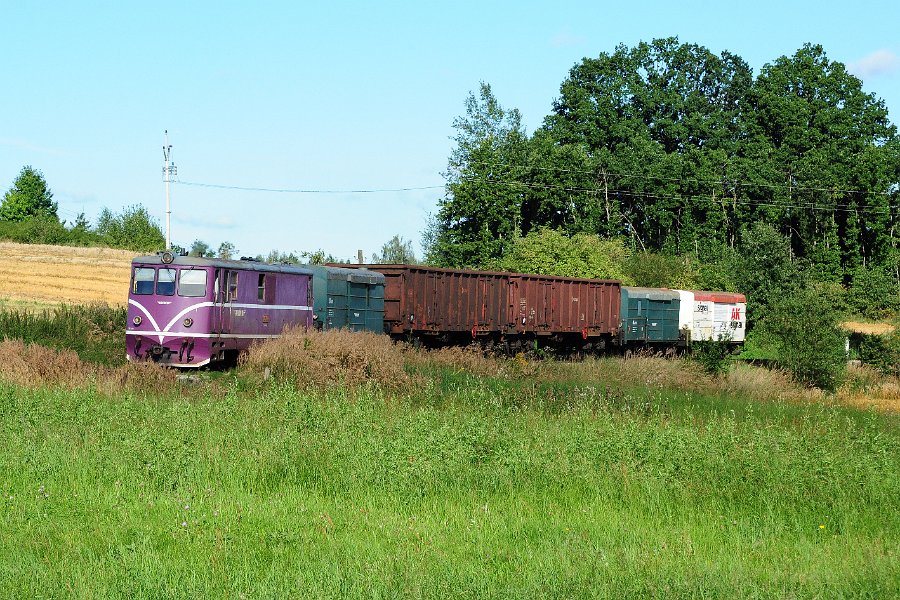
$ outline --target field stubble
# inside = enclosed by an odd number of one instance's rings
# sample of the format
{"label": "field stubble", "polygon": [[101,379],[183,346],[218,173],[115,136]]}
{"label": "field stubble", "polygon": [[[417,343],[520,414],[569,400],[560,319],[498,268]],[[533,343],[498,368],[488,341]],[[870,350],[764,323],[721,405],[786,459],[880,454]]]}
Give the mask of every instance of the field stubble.
{"label": "field stubble", "polygon": [[134,255],[132,251],[104,248],[88,248],[0,242],[0,297],[16,302],[36,303],[86,303],[99,302],[116,305],[124,305],[127,301],[130,272],[130,262]]}

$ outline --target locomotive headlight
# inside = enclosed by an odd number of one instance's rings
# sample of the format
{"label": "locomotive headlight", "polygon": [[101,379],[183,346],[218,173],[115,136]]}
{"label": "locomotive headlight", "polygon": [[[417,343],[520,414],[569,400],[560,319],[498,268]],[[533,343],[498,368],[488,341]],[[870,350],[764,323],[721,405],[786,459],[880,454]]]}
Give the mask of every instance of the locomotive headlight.
{"label": "locomotive headlight", "polygon": [[185,318],[183,322],[184,327],[191,327],[193,323],[193,319],[191,318]]}
{"label": "locomotive headlight", "polygon": [[142,318],[139,316],[135,316],[132,321],[135,326],[139,326],[142,322]]}

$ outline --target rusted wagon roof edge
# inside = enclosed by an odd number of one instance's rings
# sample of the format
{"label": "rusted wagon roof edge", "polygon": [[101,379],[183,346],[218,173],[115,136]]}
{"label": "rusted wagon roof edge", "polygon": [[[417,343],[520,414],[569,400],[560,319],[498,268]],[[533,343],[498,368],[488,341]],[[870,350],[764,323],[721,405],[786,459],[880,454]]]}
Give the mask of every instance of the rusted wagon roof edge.
{"label": "rusted wagon roof edge", "polygon": [[461,274],[515,277],[526,277],[565,281],[574,281],[590,283],[603,283],[620,285],[622,281],[610,279],[600,279],[537,274],[531,273],[526,273],[445,268],[420,265],[400,264],[352,264],[326,263],[327,266],[338,266],[347,268],[366,269],[376,271],[383,269],[388,270],[399,270],[410,271],[414,270],[430,272]]}

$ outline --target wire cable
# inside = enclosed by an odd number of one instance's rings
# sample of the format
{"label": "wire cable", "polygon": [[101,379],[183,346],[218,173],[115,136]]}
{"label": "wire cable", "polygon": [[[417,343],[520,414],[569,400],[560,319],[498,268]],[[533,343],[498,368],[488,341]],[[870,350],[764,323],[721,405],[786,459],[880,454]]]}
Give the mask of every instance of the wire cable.
{"label": "wire cable", "polygon": [[339,190],[317,189],[286,189],[258,187],[248,187],[206,183],[177,180],[175,184],[199,187],[232,190],[255,192],[282,193],[287,194],[360,194],[393,193],[437,189],[443,189],[444,185],[382,189],[355,189]]}

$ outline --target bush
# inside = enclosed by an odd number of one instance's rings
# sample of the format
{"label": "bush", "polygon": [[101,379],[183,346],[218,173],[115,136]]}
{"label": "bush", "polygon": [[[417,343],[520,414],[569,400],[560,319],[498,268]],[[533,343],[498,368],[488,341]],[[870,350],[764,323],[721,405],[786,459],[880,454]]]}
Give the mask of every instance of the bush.
{"label": "bush", "polygon": [[835,390],[846,370],[846,356],[844,350],[845,335],[837,328],[838,314],[825,296],[814,289],[804,289],[795,291],[771,305],[769,313],[761,323],[762,334],[775,350],[778,364],[789,371],[797,382],[830,391]]}
{"label": "bush", "polygon": [[852,284],[848,296],[849,307],[859,314],[871,319],[879,319],[900,310],[900,287],[891,272],[881,267],[860,267],[854,271]]}
{"label": "bush", "polygon": [[705,371],[711,375],[718,375],[726,371],[729,364],[730,350],[730,337],[721,336],[716,340],[711,340],[695,342],[692,345],[692,357]]}
{"label": "bush", "polygon": [[403,369],[404,359],[402,349],[394,344],[389,337],[369,332],[353,332],[346,330],[331,330],[322,332],[300,328],[287,329],[281,337],[252,347],[242,358],[241,363],[245,368],[258,375],[268,374],[276,378],[294,380],[298,385],[312,387],[343,385],[354,386],[372,382],[386,388],[401,388],[410,380]]}
{"label": "bush", "polygon": [[131,206],[124,209],[121,214],[115,214],[105,207],[98,217],[96,231],[104,243],[112,247],[141,251],[155,251],[165,247],[165,235],[156,220],[152,218],[143,206]]}
{"label": "bush", "polygon": [[900,375],[900,332],[895,331],[887,335],[867,334],[860,334],[859,343],[859,358],[862,363],[869,365],[886,375]]}
{"label": "bush", "polygon": [[83,246],[101,244],[100,236],[82,227],[68,228],[54,217],[38,216],[22,221],[0,221],[0,238],[20,243]]}

